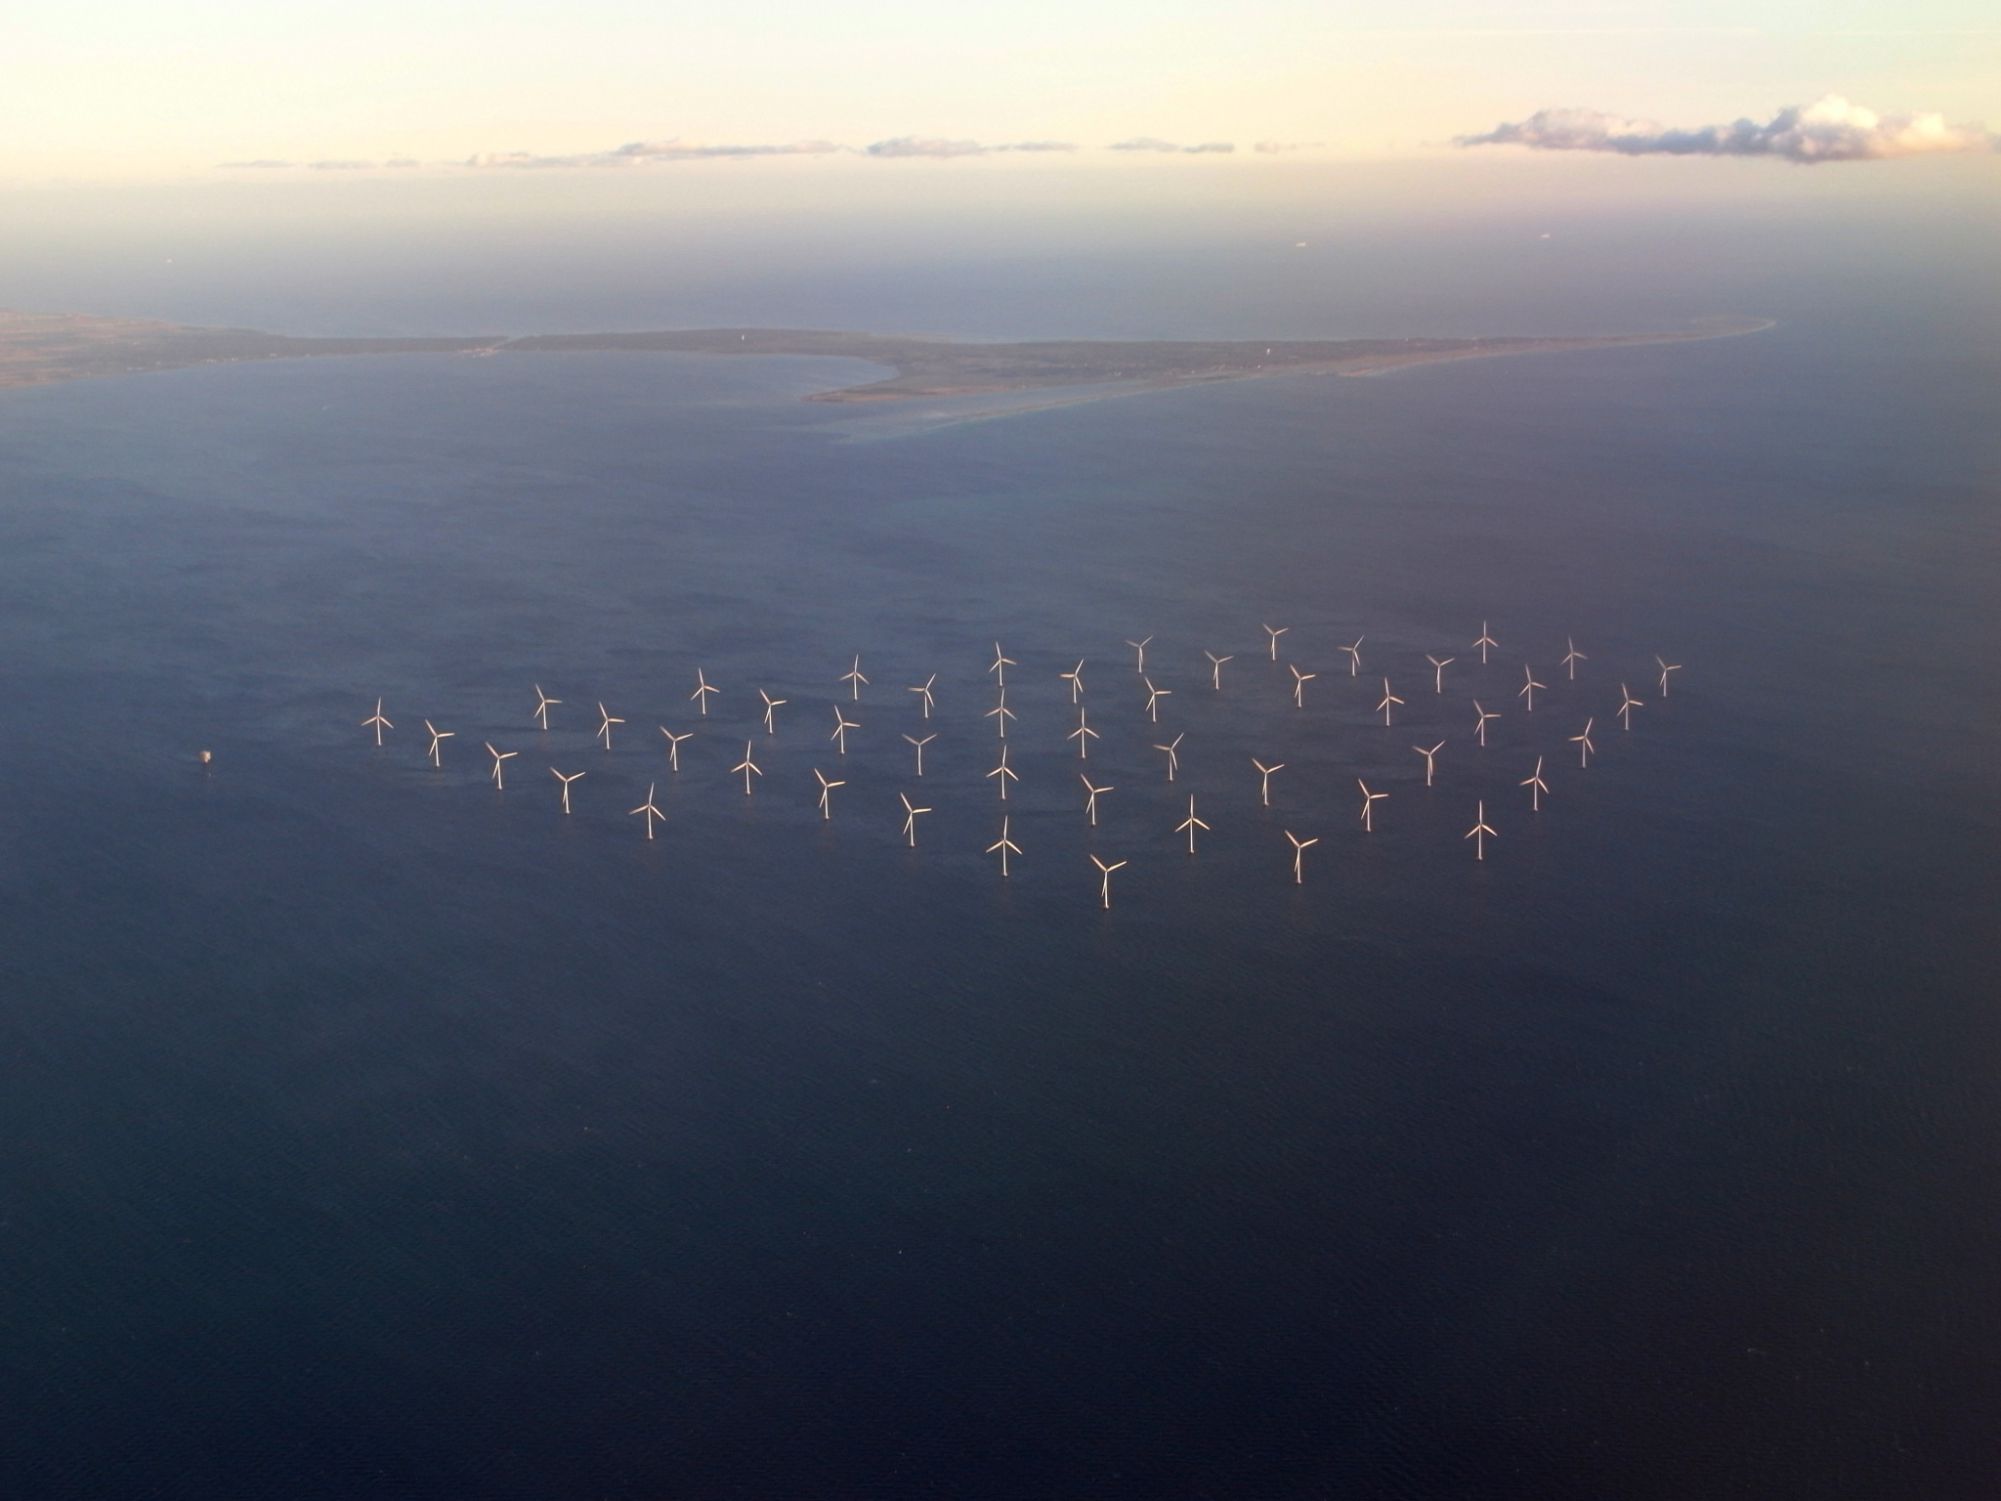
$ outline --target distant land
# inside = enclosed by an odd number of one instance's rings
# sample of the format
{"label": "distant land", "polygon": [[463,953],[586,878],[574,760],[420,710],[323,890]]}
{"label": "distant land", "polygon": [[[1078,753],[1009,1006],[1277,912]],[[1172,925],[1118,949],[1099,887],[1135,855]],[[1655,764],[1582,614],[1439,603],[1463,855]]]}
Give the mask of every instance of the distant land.
{"label": "distant land", "polygon": [[1599,336],[1315,341],[1091,341],[977,342],[819,330],[742,328],[508,337],[310,338],[79,314],[37,314],[0,310],[0,390],[223,363],[349,355],[450,354],[472,357],[559,352],[609,352],[832,357],[868,361],[896,372],[886,379],[814,394],[810,401],[860,403],[1095,386],[1152,389],[1290,373],[1364,375],[1423,363],[1703,340],[1755,332],[1773,326],[1770,319],[1706,319],[1680,331]]}

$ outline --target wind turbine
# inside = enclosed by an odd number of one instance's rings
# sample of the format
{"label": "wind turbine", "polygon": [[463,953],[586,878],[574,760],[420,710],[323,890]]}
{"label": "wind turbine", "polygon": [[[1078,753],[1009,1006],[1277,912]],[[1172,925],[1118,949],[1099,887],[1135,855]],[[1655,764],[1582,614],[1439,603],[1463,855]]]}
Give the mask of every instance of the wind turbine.
{"label": "wind turbine", "polygon": [[678,734],[660,725],[659,730],[667,740],[669,745],[670,770],[678,775],[678,744],[694,737],[692,732]]}
{"label": "wind turbine", "polygon": [[1630,711],[1635,708],[1644,706],[1643,702],[1633,697],[1625,683],[1621,683],[1622,703],[1616,711],[1622,723],[1622,730],[1630,731]]}
{"label": "wind turbine", "polygon": [[1257,758],[1253,757],[1253,765],[1261,775],[1261,799],[1263,806],[1269,807],[1269,779],[1271,775],[1284,768],[1286,763],[1276,763],[1268,767]]}
{"label": "wind turbine", "polygon": [[1129,862],[1124,859],[1108,864],[1094,853],[1089,857],[1101,873],[1101,900],[1104,909],[1109,910],[1109,886],[1111,874],[1118,869],[1125,867]]}
{"label": "wind turbine", "polygon": [[1479,746],[1484,749],[1486,747],[1485,726],[1488,721],[1501,717],[1498,712],[1486,711],[1476,699],[1474,705],[1477,714],[1475,730]]}
{"label": "wind turbine", "polygon": [[374,712],[371,716],[360,722],[363,727],[373,727],[375,731],[375,744],[379,748],[383,745],[382,733],[384,729],[394,729],[393,724],[383,715],[383,701],[379,696]]}
{"label": "wind turbine", "polygon": [[645,815],[646,838],[650,841],[654,838],[653,828],[655,819],[664,820],[664,814],[654,803],[655,784],[650,782],[647,798],[643,804],[629,811],[629,816]]}
{"label": "wind turbine", "polygon": [[1091,739],[1101,738],[1097,731],[1088,728],[1085,708],[1079,705],[1079,727],[1070,733],[1065,738],[1075,740],[1079,743],[1080,760],[1088,759],[1088,744]]}
{"label": "wind turbine", "polygon": [[1476,859],[1484,861],[1484,837],[1498,837],[1496,831],[1486,824],[1484,817],[1484,801],[1480,800],[1475,826],[1462,837],[1476,839]]}
{"label": "wind turbine", "polygon": [[1168,779],[1170,783],[1174,782],[1178,768],[1178,747],[1185,735],[1185,731],[1176,735],[1172,741],[1166,744],[1155,744],[1153,748],[1166,754],[1168,758]]}
{"label": "wind turbine", "polygon": [[1568,669],[1568,680],[1575,681],[1575,664],[1580,661],[1588,660],[1588,656],[1576,649],[1573,638],[1566,637],[1567,651],[1560,663]]}
{"label": "wind turbine", "polygon": [[1525,682],[1522,688],[1518,690],[1518,696],[1524,697],[1528,703],[1526,712],[1533,713],[1533,692],[1540,687],[1546,689],[1547,685],[1542,684],[1533,678],[1532,669],[1525,663]]}
{"label": "wind turbine", "polygon": [[1532,812],[1540,813],[1540,797],[1549,793],[1549,788],[1542,776],[1544,760],[1543,756],[1538,756],[1533,773],[1530,778],[1523,780],[1519,785],[1530,787],[1532,794]]}
{"label": "wind turbine", "polygon": [[837,680],[849,684],[851,688],[851,701],[859,702],[859,687],[871,681],[861,673],[859,665],[859,653],[853,657],[853,664],[849,672],[843,675]]}
{"label": "wind turbine", "polygon": [[906,794],[899,792],[899,796],[906,814],[902,832],[908,837],[909,847],[915,848],[915,821],[918,816],[934,811],[928,807],[920,807],[913,805]]}
{"label": "wind turbine", "polygon": [[455,732],[437,730],[427,718],[423,723],[430,736],[430,746],[427,754],[433,766],[441,769],[441,744],[443,739],[455,737]]}
{"label": "wind turbine", "polygon": [[1097,800],[1099,795],[1115,790],[1114,786],[1097,787],[1090,782],[1087,776],[1080,774],[1080,781],[1088,794],[1086,809],[1090,827],[1097,827]]}
{"label": "wind turbine", "polygon": [[1678,670],[1682,670],[1682,664],[1668,664],[1657,653],[1655,659],[1660,668],[1660,688],[1662,698],[1668,697],[1669,687],[1669,674]]}
{"label": "wind turbine", "polygon": [[570,815],[570,787],[573,782],[585,776],[587,772],[579,772],[566,774],[552,767],[551,772],[562,784],[561,796],[562,810],[565,816]]}
{"label": "wind turbine", "polygon": [[901,736],[915,747],[916,759],[916,774],[920,779],[923,775],[923,747],[938,737],[935,732],[921,738],[913,737],[906,733]]}
{"label": "wind turbine", "polygon": [[781,698],[774,698],[765,690],[761,688],[758,691],[764,704],[763,724],[768,735],[775,735],[775,724],[774,720],[775,708],[790,702]]}
{"label": "wind turbine", "polygon": [[1444,666],[1456,661],[1456,657],[1438,658],[1430,654],[1426,654],[1426,660],[1435,668],[1435,694],[1442,694],[1442,674]]}
{"label": "wind turbine", "polygon": [[1361,779],[1356,778],[1363,797],[1363,802],[1360,818],[1366,832],[1373,833],[1372,818],[1373,801],[1385,799],[1390,795],[1386,792],[1372,792]]}
{"label": "wind turbine", "polygon": [[1157,702],[1160,697],[1172,695],[1172,690],[1159,689],[1152,684],[1149,677],[1142,676],[1148,696],[1146,706],[1150,722],[1157,723]]}
{"label": "wind turbine", "polygon": [[1079,704],[1083,690],[1082,675],[1085,659],[1078,659],[1076,666],[1067,672],[1059,673],[1059,678],[1071,685],[1073,706]]}
{"label": "wind turbine", "polygon": [[601,739],[608,753],[611,748],[611,726],[627,723],[625,719],[611,716],[600,701],[598,705],[601,717],[601,724],[596,737]]}
{"label": "wind turbine", "polygon": [[1013,659],[1006,658],[997,640],[994,644],[995,658],[987,670],[997,676],[997,688],[1004,688],[1005,684],[1004,668],[1009,665],[1020,665]]}
{"label": "wind turbine", "polygon": [[500,752],[493,747],[489,741],[484,744],[493,758],[494,762],[490,772],[490,777],[498,790],[504,790],[504,760],[514,758],[519,752]]}
{"label": "wind turbine", "polygon": [[1006,724],[1008,720],[1016,718],[1013,712],[1006,707],[1005,690],[1001,689],[998,703],[994,708],[984,712],[983,717],[992,717],[997,718],[998,738],[1005,740],[1006,736]]}
{"label": "wind turbine", "polygon": [[1383,680],[1383,698],[1376,707],[1384,716],[1385,727],[1389,727],[1391,723],[1391,711],[1393,705],[1402,705],[1406,702],[1393,694],[1391,690],[1389,681],[1386,676]]}
{"label": "wind turbine", "polygon": [[1212,689],[1220,692],[1220,668],[1224,663],[1233,659],[1233,653],[1220,656],[1205,649],[1204,654],[1212,664]]}
{"label": "wind turbine", "polygon": [[923,718],[928,721],[935,706],[932,690],[937,675],[935,672],[930,675],[925,684],[909,687],[906,691],[921,695]]}
{"label": "wind turbine", "polygon": [[1007,758],[1008,754],[1004,741],[1000,747],[1001,756],[1000,763],[986,775],[988,779],[999,778],[1000,800],[1006,801],[1008,781],[1018,780],[1018,775],[1009,767]]}
{"label": "wind turbine", "polygon": [[1137,656],[1136,669],[1137,673],[1144,675],[1144,653],[1146,647],[1154,637],[1150,634],[1146,637],[1137,641],[1127,638],[1124,643],[1134,648]]}
{"label": "wind turbine", "polygon": [[1268,624],[1264,624],[1263,628],[1270,638],[1270,655],[1272,661],[1277,662],[1277,645],[1278,637],[1288,632],[1290,627],[1273,628]]}
{"label": "wind turbine", "polygon": [[751,795],[752,791],[751,777],[755,775],[761,777],[763,773],[755,764],[752,755],[752,742],[747,740],[744,760],[730,769],[733,774],[740,772],[744,775],[745,796]]}
{"label": "wind turbine", "polygon": [[689,696],[693,700],[697,701],[701,715],[706,717],[708,696],[721,691],[707,683],[702,669],[698,667],[698,684]]}
{"label": "wind turbine", "polygon": [[1580,744],[1580,768],[1588,767],[1588,757],[1596,749],[1590,737],[1595,718],[1588,718],[1581,733],[1568,738],[1571,742]]}
{"label": "wind turbine", "polygon": [[1195,839],[1195,832],[1198,828],[1207,832],[1211,826],[1197,817],[1195,809],[1195,796],[1191,794],[1189,800],[1189,809],[1187,818],[1174,829],[1176,833],[1186,832],[1188,836],[1188,852],[1191,857],[1196,854]]}
{"label": "wind turbine", "polygon": [[1488,648],[1498,648],[1499,643],[1491,637],[1487,620],[1483,620],[1481,636],[1471,644],[1481,650],[1481,665],[1486,665],[1488,661]]}
{"label": "wind turbine", "polygon": [[845,757],[845,735],[848,730],[860,728],[859,723],[847,721],[837,705],[833,705],[837,723],[829,738],[837,743],[839,754]]}
{"label": "wind turbine", "polygon": [[547,710],[551,707],[564,701],[546,695],[538,683],[535,687],[538,703],[531,717],[535,719],[545,732],[548,728]]}
{"label": "wind turbine", "polygon": [[1304,683],[1317,677],[1318,673],[1303,673],[1296,664],[1288,663],[1289,670],[1294,678],[1294,686],[1292,694],[1296,707],[1303,708],[1303,691]]}
{"label": "wind turbine", "polygon": [[1009,815],[1004,815],[1000,838],[986,849],[985,853],[1000,853],[1003,879],[1008,878],[1008,854],[1021,855],[1021,848],[1013,842],[1009,835]]}
{"label": "wind turbine", "polygon": [[823,816],[823,821],[831,821],[830,794],[833,788],[846,785],[845,780],[830,780],[816,767],[814,773],[820,788],[818,806]]}
{"label": "wind turbine", "polygon": [[1435,755],[1442,748],[1446,741],[1442,740],[1429,749],[1413,745],[1412,749],[1426,759],[1426,788],[1432,787],[1435,771]]}
{"label": "wind turbine", "polygon": [[1365,635],[1358,635],[1355,643],[1339,648],[1351,656],[1351,678],[1358,676],[1361,657],[1359,649],[1362,641],[1366,639]]}
{"label": "wind turbine", "polygon": [[1319,837],[1301,840],[1289,830],[1285,830],[1285,835],[1294,849],[1293,864],[1295,884],[1303,884],[1303,852],[1319,842]]}

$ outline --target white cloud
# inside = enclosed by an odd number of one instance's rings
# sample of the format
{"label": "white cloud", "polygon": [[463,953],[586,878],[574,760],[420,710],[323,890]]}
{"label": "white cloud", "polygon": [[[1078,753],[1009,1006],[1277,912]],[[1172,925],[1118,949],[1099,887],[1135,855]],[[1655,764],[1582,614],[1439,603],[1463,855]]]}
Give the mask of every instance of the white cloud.
{"label": "white cloud", "polygon": [[1234,143],[1227,142],[1207,142],[1185,145],[1154,137],[1137,137],[1114,143],[1108,148],[1113,151],[1128,152],[1201,155],[1206,154],[1227,154],[1235,151]]}

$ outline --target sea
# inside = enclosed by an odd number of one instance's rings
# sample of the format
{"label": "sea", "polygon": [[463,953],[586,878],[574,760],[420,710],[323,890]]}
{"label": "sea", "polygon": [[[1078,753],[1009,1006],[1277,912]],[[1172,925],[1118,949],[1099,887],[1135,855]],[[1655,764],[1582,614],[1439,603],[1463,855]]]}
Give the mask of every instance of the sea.
{"label": "sea", "polygon": [[[1993,242],[1744,220],[1544,235],[1505,221],[1457,238],[1075,254],[714,273],[694,292],[639,256],[592,277],[318,283],[224,264],[119,283],[93,309],[307,332],[499,332],[753,322],[996,338],[1629,332],[1724,315],[1778,320],[1746,337],[1125,394],[850,407],[805,398],[884,373],[854,361],[595,354],[331,359],[207,367],[0,394],[0,1494],[99,1497],[1985,1497],[2001,1486],[2001,1087],[2001,426]],[[1064,673],[1082,660],[1088,760]]]}

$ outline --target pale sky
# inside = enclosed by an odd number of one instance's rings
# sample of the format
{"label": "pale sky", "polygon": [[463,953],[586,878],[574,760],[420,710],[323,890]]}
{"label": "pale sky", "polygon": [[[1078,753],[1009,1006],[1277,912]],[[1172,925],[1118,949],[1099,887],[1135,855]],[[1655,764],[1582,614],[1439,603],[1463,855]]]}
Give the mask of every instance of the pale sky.
{"label": "pale sky", "polygon": [[[1456,152],[1447,142],[1549,109],[1590,109],[1691,130],[1810,104],[1832,92],[1883,114],[1924,114],[2001,129],[2001,22],[1990,0],[1574,0],[1543,5],[1451,0],[1341,5],[1327,1],[1029,0],[986,8],[893,0],[759,4],[744,17],[650,0],[302,0],[81,0],[13,7],[6,29],[6,88],[0,91],[0,181],[118,183],[206,178],[246,161],[459,163],[484,153],[586,158],[632,142],[769,147],[818,141],[852,149],[815,160],[827,171],[895,173],[924,167],[854,153],[885,140],[1073,144],[1079,150],[978,158],[980,171],[1032,161],[1170,171],[1198,165],[1183,153],[1106,150],[1116,142],[1228,143],[1244,171],[1302,157],[1361,160]],[[801,157],[730,163],[739,171],[797,171]],[[1260,141],[1304,149],[1259,153]]]}

